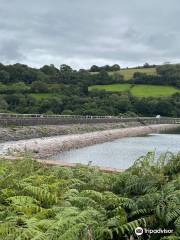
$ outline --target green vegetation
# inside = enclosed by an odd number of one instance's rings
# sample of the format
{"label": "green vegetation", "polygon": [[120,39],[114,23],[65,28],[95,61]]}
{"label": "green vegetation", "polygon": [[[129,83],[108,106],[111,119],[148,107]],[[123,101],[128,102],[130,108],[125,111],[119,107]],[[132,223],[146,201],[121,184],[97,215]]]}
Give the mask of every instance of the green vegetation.
{"label": "green vegetation", "polygon": [[100,240],[137,239],[135,235],[135,228],[141,226],[142,228],[155,229],[172,229],[174,233],[168,234],[152,234],[148,236],[141,236],[142,240],[148,239],[152,240],[179,239],[180,229],[180,155],[175,156],[170,154],[166,154],[156,161],[153,153],[149,153],[148,155],[136,161],[132,167],[123,173],[104,173],[98,170],[98,168],[80,166],[72,169],[64,167],[49,167],[33,161],[27,157],[23,160],[14,161],[0,160],[0,240],[94,240]]}
{"label": "green vegetation", "polygon": [[157,75],[157,73],[156,68],[131,68],[127,69],[122,69],[119,71],[113,72],[109,72],[110,75],[119,74],[123,76],[124,78],[124,80],[129,80],[133,78],[134,73],[138,72],[139,73],[143,73],[149,75]]}
{"label": "green vegetation", "polygon": [[169,86],[162,86],[146,85],[133,85],[135,86],[131,89],[131,93],[135,96],[142,97],[161,97],[159,96],[166,97],[172,95],[179,92],[180,94],[180,90],[177,89],[173,87]]}
{"label": "green vegetation", "polygon": [[57,96],[58,96],[58,94],[52,93],[33,93],[29,95],[31,96],[37,100],[41,100],[51,98]]}
{"label": "green vegetation", "polygon": [[104,90],[114,92],[119,92],[130,91],[132,95],[139,97],[166,97],[174,94],[179,92],[180,94],[180,90],[175,88],[176,87],[167,86],[149,85],[141,85],[135,84],[137,85],[129,84],[112,84],[110,85],[97,85],[89,87],[89,90]]}
{"label": "green vegetation", "polygon": [[[111,76],[118,75],[122,75],[124,78],[124,80],[128,80],[132,79],[135,73],[141,73],[149,75],[157,75],[157,71],[155,67],[143,68],[144,67],[140,68],[132,68],[122,69],[114,71],[108,71],[108,74]],[[94,75],[98,74],[98,72],[91,72],[92,75]]]}
{"label": "green vegetation", "polygon": [[95,65],[92,66],[89,70],[89,72],[93,75],[97,74],[103,71],[107,71],[110,76],[117,75],[122,75],[124,78],[124,80],[128,80],[133,79],[134,74],[136,73],[140,73],[150,75],[157,75],[157,70],[155,69],[159,66],[154,65],[150,65],[147,63],[146,63],[142,66],[141,66],[133,68],[127,68],[121,69],[119,65],[117,64],[115,64],[111,66],[107,65],[99,67]]}
{"label": "green vegetation", "polygon": [[89,87],[89,91],[94,90],[104,90],[114,92],[120,92],[129,91],[132,85],[130,84],[113,84],[109,85],[99,85],[91,86]]}
{"label": "green vegetation", "polygon": [[[152,116],[159,115],[173,117],[180,117],[180,85],[180,64],[157,66],[145,64],[144,67],[138,67],[133,69],[124,69],[120,70],[120,66],[116,64],[111,66],[106,65],[102,67],[92,66],[90,70],[98,74],[92,74],[87,70],[82,69],[78,71],[74,70],[68,65],[61,65],[59,69],[52,65],[46,65],[39,69],[29,67],[22,64],[6,65],[0,64],[0,112],[7,112],[41,114],[62,114],[85,115],[125,115]],[[119,70],[129,75],[134,70],[133,78],[125,83],[123,75],[119,74]],[[157,74],[151,75],[146,73],[153,73],[156,69]],[[99,90],[89,91],[87,89],[93,89],[95,88]],[[114,75],[108,74],[113,71]],[[107,91],[100,90],[105,88]]]}

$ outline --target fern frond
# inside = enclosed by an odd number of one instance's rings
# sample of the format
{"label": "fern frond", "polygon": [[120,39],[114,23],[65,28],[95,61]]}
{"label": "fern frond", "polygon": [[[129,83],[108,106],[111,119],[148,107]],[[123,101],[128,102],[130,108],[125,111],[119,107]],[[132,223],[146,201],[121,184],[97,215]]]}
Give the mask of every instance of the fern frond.
{"label": "fern frond", "polygon": [[99,203],[101,202],[103,198],[103,194],[99,192],[92,190],[85,190],[81,192],[80,195],[80,196],[85,197],[86,197],[90,198]]}
{"label": "fern frond", "polygon": [[52,205],[57,203],[57,196],[55,194],[51,193],[46,190],[42,188],[29,185],[25,187],[24,190],[28,195],[30,194],[34,196],[35,199],[39,201],[46,206]]}
{"label": "fern frond", "polygon": [[145,216],[150,214],[154,212],[154,209],[148,209],[144,208],[146,209],[139,209],[135,211],[133,211],[130,215],[131,219],[132,217],[135,218],[133,217]]}
{"label": "fern frond", "polygon": [[176,220],[176,219],[180,217],[180,207],[177,207],[174,211],[167,213],[166,219],[167,217],[167,223],[169,223]]}

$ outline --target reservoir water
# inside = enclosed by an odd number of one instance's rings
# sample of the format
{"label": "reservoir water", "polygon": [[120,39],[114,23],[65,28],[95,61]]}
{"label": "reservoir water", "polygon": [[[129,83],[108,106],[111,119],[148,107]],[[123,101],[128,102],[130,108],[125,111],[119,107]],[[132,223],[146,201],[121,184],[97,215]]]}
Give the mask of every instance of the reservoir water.
{"label": "reservoir water", "polygon": [[111,142],[108,142],[78,149],[73,150],[61,153],[55,156],[51,157],[52,160],[59,160],[70,163],[78,163],[87,164],[92,161],[92,165],[95,165],[103,167],[110,167],[114,168],[125,169],[131,166],[135,160],[142,156],[151,151],[155,151],[157,158],[161,154],[169,151],[177,154],[180,150],[180,134],[176,132],[172,133],[160,134],[150,134],[146,136],[125,138],[116,140]]}

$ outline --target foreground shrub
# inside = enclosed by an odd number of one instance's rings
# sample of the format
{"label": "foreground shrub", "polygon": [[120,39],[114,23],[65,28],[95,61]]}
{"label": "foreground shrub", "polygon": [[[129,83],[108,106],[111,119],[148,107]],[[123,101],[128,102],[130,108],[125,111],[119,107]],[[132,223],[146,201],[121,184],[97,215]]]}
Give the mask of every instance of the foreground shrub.
{"label": "foreground shrub", "polygon": [[75,168],[57,167],[50,167],[38,163],[28,158],[23,160],[15,161],[0,160],[0,239],[5,240],[57,240],[84,240],[137,239],[135,232],[136,227],[140,227],[150,229],[171,229],[174,231],[170,234],[160,234],[142,235],[140,239],[178,239],[180,232],[180,155],[175,155],[168,153],[156,160],[154,153],[148,153],[145,157],[138,159],[131,168],[122,173],[103,173],[98,168],[79,166]]}

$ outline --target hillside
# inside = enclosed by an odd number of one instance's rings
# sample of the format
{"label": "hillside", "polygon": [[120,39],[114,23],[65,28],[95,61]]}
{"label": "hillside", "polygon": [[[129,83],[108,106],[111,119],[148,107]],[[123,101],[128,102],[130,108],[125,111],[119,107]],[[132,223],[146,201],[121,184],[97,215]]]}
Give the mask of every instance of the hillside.
{"label": "hillside", "polygon": [[170,86],[165,86],[151,85],[135,84],[137,85],[129,84],[113,84],[109,85],[96,85],[89,87],[89,91],[96,90],[105,90],[109,92],[126,92],[128,91],[132,93],[132,95],[139,97],[163,97],[170,96],[176,93],[180,93],[180,90],[174,87]]}
{"label": "hillside", "polygon": [[[123,76],[124,78],[124,80],[128,80],[132,79],[133,76],[135,72],[144,73],[148,75],[157,75],[157,72],[155,67],[151,67],[153,68],[130,68],[122,69],[118,71],[111,71],[110,70],[109,75],[112,76],[116,74],[119,74]],[[97,72],[91,72],[91,74],[94,74],[92,75],[99,73]]]}
{"label": "hillside", "polygon": [[118,73],[124,76],[124,80],[130,80],[133,76],[135,72],[144,73],[150,75],[155,75],[157,74],[156,69],[157,68],[138,68],[140,69],[136,68],[131,68],[127,69],[123,69],[119,71],[115,72],[111,72],[108,74],[113,75],[116,73]]}
{"label": "hillside", "polygon": [[[116,115],[130,113],[142,116],[154,116],[158,114],[165,116],[180,116],[180,110],[179,106],[180,98],[180,94],[172,95],[180,91],[180,65],[162,65],[155,68],[149,67],[144,68],[124,69],[119,70],[118,65],[110,66],[96,67],[93,75],[86,70],[81,70],[77,71],[66,65],[61,65],[59,69],[52,65],[46,65],[38,69],[29,67],[23,64],[6,65],[0,64],[0,112],[33,113],[37,113],[75,115]],[[133,78],[127,81],[121,76],[121,72],[127,80],[134,74]],[[104,89],[108,91],[90,91],[93,89]],[[114,95],[110,92],[121,92]],[[152,105],[152,97],[156,97]],[[104,70],[105,67],[109,69],[108,71]],[[165,96],[167,98],[157,98]],[[120,94],[125,91],[126,94]],[[141,98],[146,96],[146,99]],[[133,73],[138,72],[137,75]],[[130,92],[133,94],[128,94]]]}

